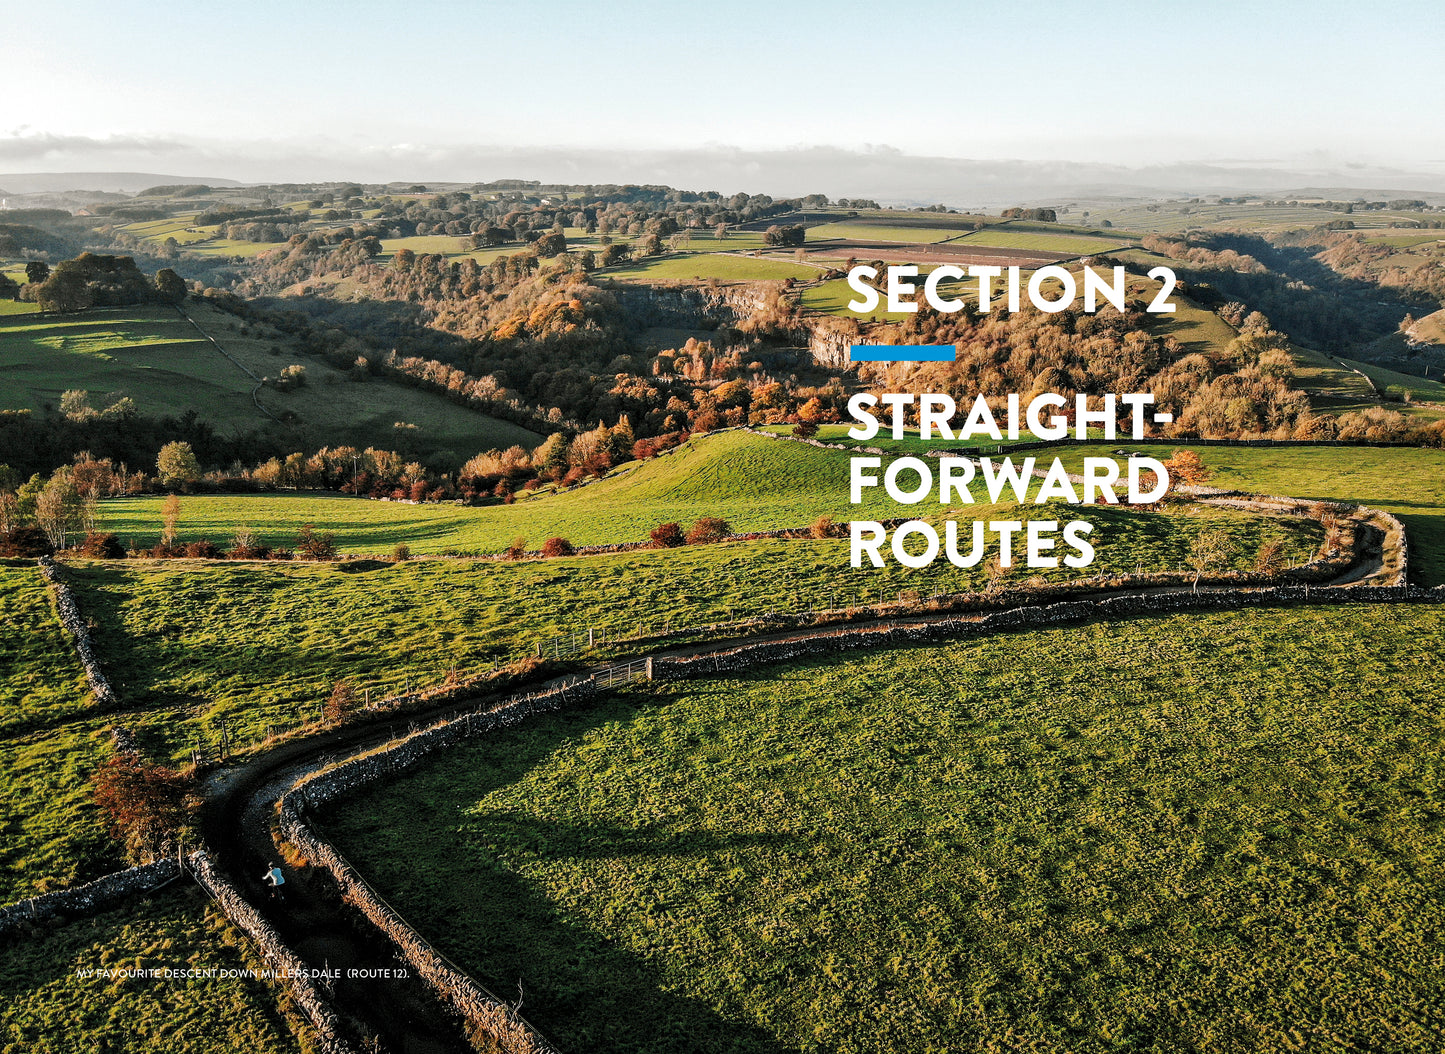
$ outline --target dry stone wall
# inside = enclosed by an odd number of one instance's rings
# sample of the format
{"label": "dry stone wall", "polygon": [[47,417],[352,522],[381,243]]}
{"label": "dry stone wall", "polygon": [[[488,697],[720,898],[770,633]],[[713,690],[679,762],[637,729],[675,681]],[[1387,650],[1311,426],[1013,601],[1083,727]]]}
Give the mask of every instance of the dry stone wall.
{"label": "dry stone wall", "polygon": [[109,908],[132,896],[153,890],[175,879],[181,872],[176,859],[167,857],[152,863],[109,874],[84,885],[57,891],[13,903],[0,909],[0,939],[26,932],[30,927],[58,917],[77,918],[89,917]]}
{"label": "dry stone wall", "polygon": [[739,646],[721,652],[687,658],[658,658],[653,661],[656,680],[682,679],[744,669],[830,652],[989,635],[1008,630],[1048,628],[1098,618],[1167,614],[1182,611],[1236,610],[1248,607],[1298,603],[1445,603],[1445,587],[1430,589],[1409,586],[1325,588],[1303,585],[1244,589],[1220,589],[1202,593],[1178,592],[1063,602],[1044,606],[1020,607],[975,618],[953,618],[912,625],[884,627],[862,627],[828,631],[782,641]]}
{"label": "dry stone wall", "polygon": [[71,592],[54,560],[46,555],[36,560],[42,575],[51,586],[59,619],[73,640],[92,692],[98,705],[103,708],[113,707],[117,701],[115,694],[98,661],[88,629]]}
{"label": "dry stone wall", "polygon": [[197,881],[215,900],[230,921],[247,934],[259,949],[269,965],[285,983],[297,1005],[301,1008],[319,1035],[322,1054],[360,1054],[359,1050],[346,1039],[338,1018],[325,995],[312,977],[308,965],[286,946],[276,931],[216,868],[205,851],[199,851],[190,858],[191,870]]}
{"label": "dry stone wall", "polygon": [[500,998],[492,994],[442,956],[398,914],[385,903],[330,844],[318,836],[305,819],[305,810],[325,803],[368,784],[410,768],[433,753],[472,737],[496,733],[539,713],[581,703],[598,695],[597,686],[588,678],[575,678],[521,697],[495,711],[462,715],[414,734],[393,745],[340,764],[298,784],[280,800],[281,832],[310,862],[327,870],[347,897],[393,944],[420,976],[471,1025],[491,1035],[508,1054],[556,1054],[556,1048]]}

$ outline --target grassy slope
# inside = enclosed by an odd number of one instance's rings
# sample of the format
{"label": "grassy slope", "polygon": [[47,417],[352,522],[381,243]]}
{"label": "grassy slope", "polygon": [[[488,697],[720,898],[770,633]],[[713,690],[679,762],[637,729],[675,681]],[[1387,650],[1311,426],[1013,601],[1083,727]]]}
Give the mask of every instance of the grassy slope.
{"label": "grassy slope", "polygon": [[[672,519],[688,524],[700,516],[723,515],[740,531],[807,525],[822,513],[848,518],[847,463],[840,455],[794,444],[780,445],[740,431],[696,439],[678,452],[647,463],[635,463],[597,483],[567,493],[477,509],[446,505],[412,506],[333,497],[194,497],[182,499],[182,534],[225,539],[237,523],[249,523],[272,540],[289,542],[305,521],[335,531],[344,550],[386,553],[396,541],[405,541],[418,553],[452,550],[501,552],[519,534],[537,548],[546,537],[560,534],[578,545],[645,540],[650,529]],[[158,533],[160,498],[145,498],[103,502],[101,516],[107,529],[142,540]],[[877,504],[860,508],[860,513],[884,508]]]}
{"label": "grassy slope", "polygon": [[39,572],[30,566],[0,566],[0,744],[0,770],[5,776],[0,808],[0,903],[91,878],[118,866],[119,859],[90,800],[87,775],[107,755],[100,722],[81,721],[59,728],[58,723],[84,713],[87,688],[74,649],[56,620]]}
{"label": "grassy slope", "polygon": [[1404,374],[1369,363],[1343,359],[1342,361],[1364,373],[1383,391],[1392,396],[1402,398],[1408,396],[1413,401],[1422,401],[1438,403],[1445,402],[1445,384],[1437,380]]}
{"label": "grassy slope", "polygon": [[[643,541],[655,525],[672,520],[685,525],[706,514],[724,516],[737,532],[805,526],[822,514],[841,520],[936,514],[938,505],[898,506],[874,487],[857,507],[848,503],[849,454],[765,439],[746,432],[728,432],[695,439],[676,453],[644,463],[632,463],[597,483],[570,492],[475,509],[449,505],[411,505],[332,496],[275,495],[255,496],[194,496],[181,499],[180,532],[186,538],[206,537],[224,543],[238,524],[249,524],[274,543],[289,544],[302,523],[334,531],[343,551],[379,554],[404,541],[417,553],[502,551],[518,535],[535,548],[548,536],[561,535],[577,545]],[[138,543],[151,544],[159,537],[162,498],[109,499],[101,506],[102,527]]]}
{"label": "grassy slope", "polygon": [[[538,639],[602,626],[631,633],[638,622],[693,626],[768,613],[792,612],[892,599],[903,588],[930,594],[982,588],[985,579],[977,569],[959,570],[943,558],[924,569],[851,569],[846,541],[763,541],[523,563],[415,562],[358,573],[307,564],[88,564],[75,568],[78,602],[108,629],[97,644],[125,703],[154,711],[139,733],[157,753],[184,752],[186,736],[199,727],[210,737],[222,715],[237,735],[258,738],[267,724],[310,717],[336,680],[348,675],[379,694],[411,683],[438,683],[453,662],[465,670],[532,653]],[[1316,550],[1321,533],[1309,524],[1239,515],[1156,515],[1092,508],[1099,556],[1091,570],[1184,569],[1190,541],[1205,525],[1219,525],[1238,540],[1237,565],[1246,568],[1264,539],[1279,539],[1297,559]],[[984,506],[979,517],[1040,516],[1040,511]],[[1018,582],[1034,574],[1020,560],[1011,576]]]}
{"label": "grassy slope", "polygon": [[1437,945],[1445,928],[1445,839],[1437,758],[1445,610],[1348,608],[1185,616],[1068,629],[812,662],[631,692],[446,754],[422,771],[353,799],[332,822],[344,850],[445,951],[499,992],[524,983],[530,1016],[565,1046],[596,1051],[882,1051],[915,1050],[1148,1051],[1437,1050],[1445,1027]]}
{"label": "grassy slope", "polygon": [[[66,389],[88,389],[98,405],[103,394],[123,392],[135,401],[141,414],[178,416],[193,407],[221,430],[269,428],[274,423],[256,409],[250,394],[256,382],[218,352],[169,307],[139,307],[101,310],[60,318],[12,318],[0,322],[0,366],[9,381],[0,391],[0,409],[55,407]],[[358,385],[322,361],[301,355],[279,334],[243,329],[239,320],[203,304],[189,304],[186,310],[235,358],[258,376],[274,376],[293,362],[305,365],[309,384],[288,394],[265,388],[258,397],[278,417],[288,410],[301,417],[298,446],[307,438],[320,442],[361,441],[383,446],[396,444],[395,421],[415,424],[431,447],[453,447],[464,457],[486,448],[516,443],[535,445],[540,438],[517,426],[470,411],[431,393],[378,381]]]}
{"label": "grassy slope", "polygon": [[0,1052],[7,1054],[81,1054],[164,1051],[168,1054],[209,1054],[216,1051],[298,1052],[303,1049],[277,1010],[277,993],[262,980],[231,978],[181,980],[77,978],[76,970],[105,968],[240,969],[263,965],[240,949],[241,938],[193,887],[179,886],[176,890],[46,932],[41,936],[6,948],[0,956]]}
{"label": "grassy slope", "polygon": [[[1431,586],[1445,583],[1445,450],[1332,446],[1278,448],[1247,448],[1190,444],[1215,473],[1208,485],[1273,494],[1363,503],[1395,513],[1405,525],[1411,546],[1412,580]],[[1066,460],[1081,466],[1083,456],[1106,456],[1122,444],[1095,445],[1085,444],[1062,448]],[[1146,453],[1167,452],[1169,447],[1142,448]]]}

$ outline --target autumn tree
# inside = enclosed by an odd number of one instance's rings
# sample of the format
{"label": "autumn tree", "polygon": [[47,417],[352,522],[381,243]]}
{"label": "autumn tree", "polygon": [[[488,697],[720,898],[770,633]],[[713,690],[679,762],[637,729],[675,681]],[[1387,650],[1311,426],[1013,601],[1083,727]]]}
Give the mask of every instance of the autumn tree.
{"label": "autumn tree", "polygon": [[1212,474],[1197,453],[1191,450],[1184,449],[1174,451],[1173,455],[1163,463],[1169,474],[1172,488],[1184,485],[1197,486],[1210,478]]}
{"label": "autumn tree", "polygon": [[187,288],[184,280],[172,268],[162,268],[155,273],[155,284],[158,297],[165,302],[178,305],[184,301],[187,295]]}
{"label": "autumn tree", "polygon": [[163,505],[163,529],[161,537],[161,544],[168,548],[173,547],[177,540],[177,528],[180,511],[180,500],[178,495],[171,493],[167,497]]}
{"label": "autumn tree", "polygon": [[164,486],[171,487],[184,487],[197,481],[201,474],[199,464],[190,444],[182,440],[165,444],[161,449],[157,459],[157,471]]}
{"label": "autumn tree", "polygon": [[92,778],[94,800],[109,820],[113,834],[124,843],[131,858],[139,860],[166,852],[182,829],[188,813],[187,798],[195,781],[192,776],[160,765],[147,763],[138,754],[127,752],[115,756],[98,770]]}
{"label": "autumn tree", "polygon": [[575,549],[570,541],[562,537],[551,537],[544,542],[541,552],[544,557],[567,557],[575,554]]}
{"label": "autumn tree", "polygon": [[41,490],[36,500],[35,513],[36,524],[43,530],[47,538],[56,549],[65,548],[70,533],[83,527],[82,500],[66,466],[55,472]]}

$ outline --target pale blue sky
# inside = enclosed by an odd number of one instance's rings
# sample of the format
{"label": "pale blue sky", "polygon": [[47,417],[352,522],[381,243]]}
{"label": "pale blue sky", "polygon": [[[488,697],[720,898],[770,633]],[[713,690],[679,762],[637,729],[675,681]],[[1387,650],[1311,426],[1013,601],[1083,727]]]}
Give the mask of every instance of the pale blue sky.
{"label": "pale blue sky", "polygon": [[1185,160],[1330,159],[1433,171],[1444,158],[1445,16],[1437,3],[1095,4],[922,3],[911,9],[883,3],[491,3],[435,0],[407,3],[160,2],[137,6],[97,0],[51,0],[8,13],[0,40],[0,171],[121,167],[185,147],[203,158],[321,156],[376,165],[419,159],[442,166],[452,149],[479,145],[683,149],[724,145],[750,150],[826,145],[952,157],[1116,161],[1137,165]]}

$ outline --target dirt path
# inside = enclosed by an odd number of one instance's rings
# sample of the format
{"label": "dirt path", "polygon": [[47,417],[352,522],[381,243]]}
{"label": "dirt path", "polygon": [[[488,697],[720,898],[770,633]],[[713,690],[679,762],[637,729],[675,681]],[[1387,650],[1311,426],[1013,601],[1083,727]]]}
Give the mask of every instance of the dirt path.
{"label": "dirt path", "polygon": [[[397,978],[408,966],[364,918],[342,899],[332,879],[315,869],[298,870],[283,861],[274,824],[276,802],[297,779],[354,751],[384,742],[399,732],[394,726],[380,726],[348,739],[348,749],[338,750],[313,745],[306,752],[280,751],[285,756],[272,765],[258,767],[234,781],[206,817],[203,829],[213,859],[310,969],[321,971],[390,971],[391,977],[340,977],[325,985],[336,1011],[350,1031],[357,1050],[398,1054],[465,1054],[473,1049],[465,1037],[463,1022],[439,1003],[419,977]],[[287,877],[282,903],[272,900],[260,877],[275,863]]]}

